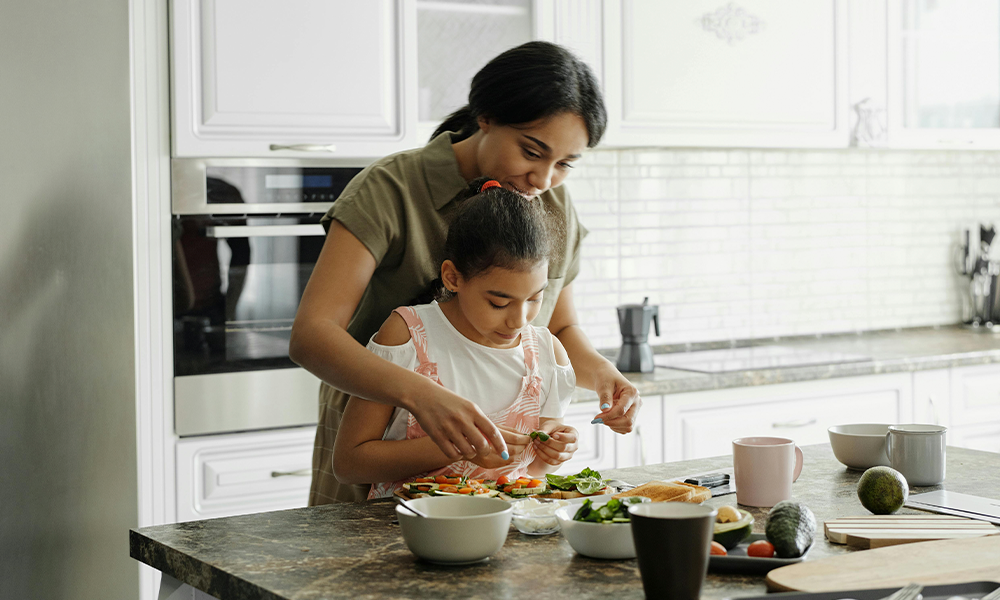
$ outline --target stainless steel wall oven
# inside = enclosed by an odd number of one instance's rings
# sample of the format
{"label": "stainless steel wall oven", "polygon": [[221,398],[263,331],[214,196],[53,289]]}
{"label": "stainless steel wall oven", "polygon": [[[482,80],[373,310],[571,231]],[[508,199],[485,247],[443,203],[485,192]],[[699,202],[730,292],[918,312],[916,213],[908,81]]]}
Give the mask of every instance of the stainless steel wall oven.
{"label": "stainless steel wall oven", "polygon": [[320,219],[361,166],[337,166],[320,160],[207,159],[176,159],[172,160],[173,330],[176,434],[183,436],[305,425],[316,423],[318,380],[288,359],[288,347],[292,323],[302,294],[325,240]]}

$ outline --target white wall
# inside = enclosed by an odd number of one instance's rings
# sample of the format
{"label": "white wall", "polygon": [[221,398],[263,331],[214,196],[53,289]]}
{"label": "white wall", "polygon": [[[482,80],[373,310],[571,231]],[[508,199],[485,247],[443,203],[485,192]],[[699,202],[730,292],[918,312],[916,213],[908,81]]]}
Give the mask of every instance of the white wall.
{"label": "white wall", "polygon": [[599,349],[620,346],[615,306],[642,301],[660,305],[661,336],[651,335],[651,343],[667,344],[879,329],[957,323],[961,317],[960,280],[952,267],[962,225],[1000,221],[1000,152],[848,150],[599,150],[589,153],[567,183],[584,225],[592,231],[585,242],[582,273],[573,286],[582,324]]}

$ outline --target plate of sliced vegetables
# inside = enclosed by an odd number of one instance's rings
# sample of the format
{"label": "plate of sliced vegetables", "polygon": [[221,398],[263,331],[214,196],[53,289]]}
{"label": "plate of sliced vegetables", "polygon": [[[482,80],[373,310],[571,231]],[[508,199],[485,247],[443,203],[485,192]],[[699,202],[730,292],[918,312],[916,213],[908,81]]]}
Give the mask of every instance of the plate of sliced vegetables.
{"label": "plate of sliced vegetables", "polygon": [[396,495],[409,499],[433,496],[470,496],[499,497],[506,500],[513,500],[530,497],[557,499],[569,499],[607,494],[614,491],[601,476],[599,472],[586,468],[579,473],[570,475],[556,475],[550,474],[538,478],[530,477],[510,478],[502,476],[496,480],[471,478],[458,474],[441,475],[434,477],[419,477],[410,482],[403,484],[403,489],[397,491]]}

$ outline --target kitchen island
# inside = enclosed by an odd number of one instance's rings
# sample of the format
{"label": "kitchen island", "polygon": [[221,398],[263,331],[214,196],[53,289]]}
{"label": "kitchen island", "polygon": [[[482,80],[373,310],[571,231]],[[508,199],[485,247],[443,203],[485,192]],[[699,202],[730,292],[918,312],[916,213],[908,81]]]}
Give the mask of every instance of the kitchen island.
{"label": "kitchen island", "polygon": [[[406,547],[394,518],[394,503],[386,500],[362,504],[340,504],[141,528],[130,532],[130,556],[166,574],[164,590],[176,589],[176,598],[192,598],[191,587],[223,600],[246,599],[293,600],[349,597],[506,598],[562,597],[577,598],[644,598],[636,560],[610,561],[591,559],[577,555],[560,534],[536,537],[521,534],[512,527],[503,550],[481,564],[457,567],[436,566],[416,559]],[[812,560],[851,551],[848,547],[830,544],[822,536],[822,522],[833,518],[868,514],[858,501],[854,489],[861,472],[850,471],[835,460],[828,444],[803,447],[805,460],[801,477],[793,486],[794,499],[808,505],[815,513],[821,529],[807,559]],[[946,484],[910,490],[914,493],[943,489],[1000,499],[1000,454],[948,447]],[[635,484],[731,468],[731,455],[711,458],[608,471],[602,475]],[[711,599],[765,594],[764,577],[708,574],[701,597]],[[706,502],[712,506],[735,505],[735,495],[722,495]],[[755,531],[763,531],[767,509],[749,509],[756,518]],[[906,508],[901,513],[921,514]]]}

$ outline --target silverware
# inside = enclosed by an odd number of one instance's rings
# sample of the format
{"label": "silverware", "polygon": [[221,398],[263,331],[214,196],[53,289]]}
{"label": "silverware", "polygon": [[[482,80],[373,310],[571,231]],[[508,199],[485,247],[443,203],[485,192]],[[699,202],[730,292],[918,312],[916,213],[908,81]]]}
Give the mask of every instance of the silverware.
{"label": "silverware", "polygon": [[426,514],[406,504],[406,501],[396,495],[395,499],[398,504],[408,511],[412,513],[417,516],[424,518],[430,518]]}
{"label": "silverware", "polygon": [[879,600],[913,600],[917,599],[923,589],[923,585],[912,582],[894,593]]}

